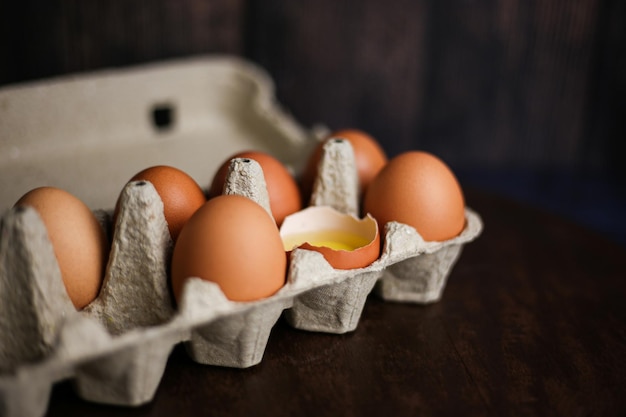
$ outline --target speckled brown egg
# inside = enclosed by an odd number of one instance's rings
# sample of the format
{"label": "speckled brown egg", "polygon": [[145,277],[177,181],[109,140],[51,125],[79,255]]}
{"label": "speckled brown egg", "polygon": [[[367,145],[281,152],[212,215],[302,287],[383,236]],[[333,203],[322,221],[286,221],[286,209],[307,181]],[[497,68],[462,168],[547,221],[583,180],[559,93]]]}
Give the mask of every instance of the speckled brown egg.
{"label": "speckled brown egg", "polygon": [[396,221],[414,227],[426,241],[443,241],[455,237],[465,228],[465,205],[462,190],[457,179],[451,170],[441,159],[427,152],[411,151],[399,155],[392,159],[370,184],[365,196],[363,209],[374,217],[382,228],[388,221]]}
{"label": "speckled brown egg", "polygon": [[171,263],[171,281],[175,299],[180,303],[184,282],[190,277],[196,277],[218,284],[227,298],[236,301],[252,301],[271,296],[285,284],[287,262],[281,238],[277,227],[271,216],[257,203],[246,197],[235,195],[221,195],[207,201],[189,220],[183,228],[175,245]]}
{"label": "speckled brown egg", "polygon": [[269,197],[270,208],[277,224],[280,225],[286,216],[300,210],[302,206],[299,188],[295,179],[287,169],[283,163],[273,156],[263,152],[250,150],[237,153],[228,158],[220,167],[214,176],[209,191],[209,198],[215,197],[222,193],[230,162],[233,158],[248,158],[256,161],[261,166],[266,184]]}
{"label": "speckled brown egg", "polygon": [[[150,167],[141,171],[132,177],[129,181],[133,181],[144,180],[150,182],[154,187],[163,203],[164,209],[164,215],[172,240],[176,240],[183,226],[196,210],[204,204],[206,200],[203,190],[192,177],[185,172],[177,168],[165,165],[159,165]],[[119,198],[116,206],[119,207]]]}
{"label": "speckled brown egg", "polygon": [[96,298],[100,290],[108,256],[109,244],[104,230],[90,209],[79,199],[73,195],[61,189],[52,187],[41,187],[29,191],[16,202],[15,206],[29,206],[35,209],[41,218],[45,226],[59,266],[63,282],[69,297],[76,309],[82,309]]}

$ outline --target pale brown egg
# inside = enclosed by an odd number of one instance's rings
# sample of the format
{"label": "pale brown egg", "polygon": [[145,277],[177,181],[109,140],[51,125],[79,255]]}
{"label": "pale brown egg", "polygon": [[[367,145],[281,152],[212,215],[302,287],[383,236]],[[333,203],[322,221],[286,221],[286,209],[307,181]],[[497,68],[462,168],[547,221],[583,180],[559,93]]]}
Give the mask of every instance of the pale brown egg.
{"label": "pale brown egg", "polygon": [[301,202],[300,191],[296,181],[284,165],[276,158],[264,152],[250,150],[237,153],[228,158],[220,167],[214,176],[209,191],[209,198],[215,197],[222,193],[230,162],[233,158],[248,158],[256,161],[261,166],[266,184],[269,197],[270,208],[277,224],[280,225],[286,216],[301,209]]}
{"label": "pale brown egg", "polygon": [[284,247],[286,252],[290,252],[296,248],[311,250],[321,253],[329,264],[336,269],[353,269],[366,267],[379,258],[380,250],[380,237],[377,222],[369,215],[361,219],[338,211],[328,206],[313,206],[286,217],[280,229]]}
{"label": "pale brown egg", "polygon": [[362,195],[369,184],[386,164],[388,160],[384,151],[377,141],[370,135],[360,130],[354,129],[344,129],[333,132],[321,143],[316,148],[311,155],[303,172],[301,180],[302,194],[306,199],[310,197],[321,157],[324,144],[329,140],[333,138],[343,138],[349,141],[353,148],[359,181],[359,194]]}
{"label": "pale brown egg", "polygon": [[370,184],[364,199],[364,211],[373,215],[382,227],[389,221],[396,221],[414,227],[426,241],[443,241],[455,237],[465,228],[465,204],[462,190],[456,177],[447,165],[439,158],[429,153],[418,151],[411,151],[399,155],[392,159]]}
{"label": "pale brown egg", "polygon": [[286,259],[278,229],[274,221],[260,205],[248,198],[236,195],[221,195],[207,201],[189,220],[183,228],[175,245],[171,263],[171,281],[175,299],[180,302],[184,282],[190,277],[196,277],[218,284],[227,298],[236,301],[252,301],[268,297],[275,293],[285,284],[286,274]]}
{"label": "pale brown egg", "polygon": [[52,187],[42,187],[31,190],[19,199],[14,206],[29,206],[35,209],[41,218],[44,224],[61,272],[62,279],[68,295],[76,309],[80,310],[93,301],[97,296],[100,290],[108,257],[109,244],[104,230],[92,212],[80,199],[61,189]]}
{"label": "pale brown egg", "polygon": [[[204,192],[194,179],[182,170],[174,167],[163,165],[159,165],[150,167],[141,171],[132,177],[129,181],[135,181],[144,180],[150,182],[154,187],[163,203],[164,209],[164,214],[172,240],[176,240],[183,226],[196,210],[204,204],[206,200]],[[116,207],[116,213],[119,208],[119,198]]]}

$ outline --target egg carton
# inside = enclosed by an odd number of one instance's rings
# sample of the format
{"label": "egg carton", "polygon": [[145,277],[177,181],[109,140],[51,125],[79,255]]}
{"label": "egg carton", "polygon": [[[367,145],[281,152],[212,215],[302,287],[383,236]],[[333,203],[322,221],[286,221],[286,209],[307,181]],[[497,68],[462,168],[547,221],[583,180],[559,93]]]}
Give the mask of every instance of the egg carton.
{"label": "egg carton", "polygon": [[[119,213],[114,226],[111,210],[94,209],[105,230],[112,230],[110,255],[102,288],[97,299],[80,312],[75,310],[65,291],[58,266],[45,228],[36,212],[29,208],[10,208],[2,215],[0,226],[0,416],[42,416],[45,412],[51,388],[56,381],[72,379],[80,397],[93,402],[130,406],[144,404],[152,399],[162,377],[168,357],[175,345],[183,342],[192,360],[202,364],[244,368],[261,363],[272,327],[283,313],[290,325],[298,329],[331,333],[346,333],[356,329],[368,294],[373,290],[385,300],[424,303],[437,301],[442,295],[448,276],[464,245],[480,235],[482,223],[477,213],[466,207],[466,227],[459,236],[444,242],[427,242],[410,226],[392,222],[382,227],[384,245],[379,258],[369,266],[354,270],[334,270],[318,252],[296,249],[292,251],[285,286],[271,297],[253,302],[228,301],[216,284],[192,277],[185,284],[179,306],[173,301],[168,280],[168,268],[173,246],[163,213],[163,202],[148,181],[132,181],[125,186],[120,196]],[[334,140],[325,145],[310,205],[327,205],[347,214],[359,215],[357,179],[353,151],[348,141]],[[270,213],[267,192],[261,167],[253,160],[234,159],[231,163],[224,193],[243,195],[256,201]],[[286,114],[274,111],[268,123],[292,126],[290,132],[300,132]],[[272,91],[264,82],[257,82],[256,93]],[[243,73],[241,63],[228,63]]]}

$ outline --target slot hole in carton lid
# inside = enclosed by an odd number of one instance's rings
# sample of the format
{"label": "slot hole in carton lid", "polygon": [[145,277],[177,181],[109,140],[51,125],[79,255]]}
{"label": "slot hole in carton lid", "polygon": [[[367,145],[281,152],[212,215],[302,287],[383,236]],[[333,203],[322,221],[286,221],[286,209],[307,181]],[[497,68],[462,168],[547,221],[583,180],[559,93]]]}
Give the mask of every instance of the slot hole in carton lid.
{"label": "slot hole in carton lid", "polygon": [[151,111],[151,120],[154,128],[158,131],[165,131],[169,130],[174,127],[175,122],[175,118],[176,114],[174,105],[170,103],[159,103],[152,106]]}

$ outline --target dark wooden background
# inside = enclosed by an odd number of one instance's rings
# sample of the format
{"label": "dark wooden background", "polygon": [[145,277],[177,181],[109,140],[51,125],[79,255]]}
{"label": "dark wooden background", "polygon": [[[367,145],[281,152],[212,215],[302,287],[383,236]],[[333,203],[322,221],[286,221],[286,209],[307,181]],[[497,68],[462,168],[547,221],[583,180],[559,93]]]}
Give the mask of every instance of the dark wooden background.
{"label": "dark wooden background", "polygon": [[622,0],[437,0],[395,1],[181,0],[86,1],[82,0],[0,0],[0,85],[66,74],[208,53],[238,54],[259,64],[276,80],[278,98],[304,126],[321,122],[332,128],[360,127],[377,137],[391,156],[408,149],[424,149],[436,153],[451,165],[463,182],[529,201],[574,219],[626,244],[626,164],[622,163],[626,153],[626,3]]}

